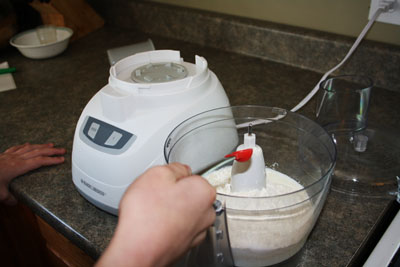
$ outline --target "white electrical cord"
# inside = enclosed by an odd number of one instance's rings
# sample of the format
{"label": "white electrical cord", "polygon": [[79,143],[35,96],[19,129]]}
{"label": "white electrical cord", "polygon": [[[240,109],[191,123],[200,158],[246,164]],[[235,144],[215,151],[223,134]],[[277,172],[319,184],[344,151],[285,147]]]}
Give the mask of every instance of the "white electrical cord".
{"label": "white electrical cord", "polygon": [[[381,0],[379,4],[379,8],[375,12],[356,40],[353,45],[350,49],[347,54],[341,62],[333,68],[326,72],[315,86],[304,99],[299,102],[295,107],[291,109],[291,112],[296,112],[309,102],[314,95],[318,92],[320,83],[325,80],[328,76],[342,66],[354,52],[373,24],[381,13],[393,11],[395,6],[396,0]],[[249,124],[256,125],[260,124],[269,123],[275,120],[278,120],[286,116],[286,115],[277,115],[276,117],[268,119],[261,119],[257,120],[247,123],[243,123],[236,126],[237,128],[241,128],[248,127]],[[319,112],[317,110],[317,115]]]}
{"label": "white electrical cord", "polygon": [[375,21],[381,13],[385,12],[389,12],[394,9],[394,7],[396,0],[381,0],[379,4],[379,8],[375,12],[356,40],[355,42],[345,57],[340,63],[330,70],[324,74],[317,84],[315,86],[311,92],[298,104],[290,111],[295,112],[301,108],[307,103],[309,102],[312,97],[316,94],[319,89],[319,84],[323,81],[332,73],[342,66],[353,53],[360,43]]}

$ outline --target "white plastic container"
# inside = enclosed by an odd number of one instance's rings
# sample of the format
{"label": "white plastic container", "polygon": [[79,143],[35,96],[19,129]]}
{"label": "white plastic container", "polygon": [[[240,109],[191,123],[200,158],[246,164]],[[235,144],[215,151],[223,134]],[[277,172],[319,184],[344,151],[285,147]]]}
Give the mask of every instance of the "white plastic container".
{"label": "white plastic container", "polygon": [[55,31],[56,39],[48,42],[41,42],[39,39],[38,31],[43,31],[43,29],[33,29],[20,33],[15,36],[10,40],[10,44],[18,49],[21,53],[23,55],[29,58],[36,59],[43,59],[53,57],[60,54],[67,48],[70,38],[73,34],[73,30],[69,28],[65,27],[54,27]]}

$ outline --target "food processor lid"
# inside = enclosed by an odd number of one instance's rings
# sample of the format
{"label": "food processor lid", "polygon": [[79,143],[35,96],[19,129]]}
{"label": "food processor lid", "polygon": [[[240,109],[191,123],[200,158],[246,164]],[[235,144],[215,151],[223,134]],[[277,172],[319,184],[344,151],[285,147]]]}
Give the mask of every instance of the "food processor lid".
{"label": "food processor lid", "polygon": [[[397,193],[397,182],[396,177],[400,172],[400,166],[398,163],[400,160],[400,143],[395,132],[380,125],[376,125],[370,124],[367,128],[353,135],[343,134],[339,134],[333,135],[337,148],[338,157],[332,182],[332,190],[347,194],[351,196],[358,196],[372,198],[393,198]],[[359,144],[359,138],[363,138],[363,144]]]}

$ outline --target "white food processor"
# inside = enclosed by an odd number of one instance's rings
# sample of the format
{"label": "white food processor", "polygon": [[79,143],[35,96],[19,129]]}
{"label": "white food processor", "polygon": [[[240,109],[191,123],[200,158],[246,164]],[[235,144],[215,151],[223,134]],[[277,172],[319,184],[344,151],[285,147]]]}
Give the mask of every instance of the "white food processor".
{"label": "white food processor", "polygon": [[[332,139],[322,127],[310,119],[283,109],[260,106],[234,106],[203,112],[184,121],[171,132],[165,143],[164,152],[166,162],[179,162],[190,165],[195,173],[202,175],[217,191],[217,200],[215,204],[218,215],[214,226],[210,228],[205,243],[189,252],[177,266],[269,266],[290,262],[302,248],[315,224],[322,209],[331,184],[331,177],[336,163],[336,149]],[[201,139],[204,145],[200,146],[196,141]],[[240,182],[235,184],[235,179]]]}
{"label": "white food processor", "polygon": [[[72,176],[74,184],[82,196],[98,207],[113,214],[118,214],[118,206],[123,193],[132,182],[149,167],[166,163],[163,154],[163,145],[169,133],[181,122],[194,115],[207,110],[229,106],[229,101],[223,88],[215,74],[209,70],[206,58],[195,56],[195,63],[185,62],[178,51],[168,50],[156,50],[136,54],[121,60],[111,67],[108,84],[95,94],[85,107],[78,121],[74,137],[72,156]],[[230,136],[236,138],[235,130]],[[216,153],[215,157],[219,158],[220,154]],[[227,136],[224,130],[222,135]]]}

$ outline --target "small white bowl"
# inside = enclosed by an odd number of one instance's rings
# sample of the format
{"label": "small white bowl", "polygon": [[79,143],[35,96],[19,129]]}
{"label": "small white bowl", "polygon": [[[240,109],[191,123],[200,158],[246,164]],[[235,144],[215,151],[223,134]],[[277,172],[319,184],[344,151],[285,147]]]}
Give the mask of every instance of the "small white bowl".
{"label": "small white bowl", "polygon": [[10,39],[10,44],[15,47],[25,56],[29,58],[36,59],[41,59],[53,57],[63,52],[68,46],[69,40],[73,33],[72,29],[65,27],[55,27],[56,35],[56,41],[44,44],[40,43],[38,35],[36,29],[29,30],[18,34]]}

